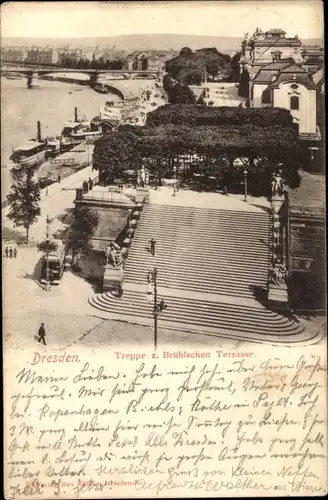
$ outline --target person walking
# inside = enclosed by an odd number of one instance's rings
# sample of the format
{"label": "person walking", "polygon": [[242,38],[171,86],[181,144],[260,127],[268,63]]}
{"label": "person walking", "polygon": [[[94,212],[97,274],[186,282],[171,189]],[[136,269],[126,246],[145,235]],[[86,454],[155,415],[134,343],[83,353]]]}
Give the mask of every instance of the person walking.
{"label": "person walking", "polygon": [[5,256],[7,259],[9,255],[9,251],[7,246],[5,249]]}
{"label": "person walking", "polygon": [[59,184],[60,182],[61,184],[61,176],[59,173],[57,179]]}
{"label": "person walking", "polygon": [[17,250],[16,246],[13,250],[13,257],[16,258],[17,258]]}
{"label": "person walking", "polygon": [[84,181],[83,184],[83,189],[85,194],[89,193],[88,192],[88,185],[87,181]]}
{"label": "person walking", "polygon": [[149,240],[150,246],[151,255],[154,257],[155,255],[155,249],[156,241],[152,238]]}
{"label": "person walking", "polygon": [[93,186],[93,182],[91,178],[89,176],[88,183],[88,187],[90,191],[92,190]]}
{"label": "person walking", "polygon": [[11,246],[9,249],[9,257],[12,258],[13,256],[13,250]]}
{"label": "person walking", "polygon": [[41,342],[45,345],[47,345],[45,339],[46,332],[45,331],[44,323],[41,323],[40,327],[38,331],[38,339],[37,339],[40,344]]}

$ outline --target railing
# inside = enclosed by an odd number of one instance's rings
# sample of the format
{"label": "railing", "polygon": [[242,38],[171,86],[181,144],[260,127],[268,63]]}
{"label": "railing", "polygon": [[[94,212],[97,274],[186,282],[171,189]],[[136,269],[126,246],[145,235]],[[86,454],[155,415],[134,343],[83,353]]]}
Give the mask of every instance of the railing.
{"label": "railing", "polygon": [[92,200],[108,202],[121,202],[126,201],[127,197],[124,193],[120,192],[110,191],[98,191],[94,189],[93,189],[87,193],[83,193],[83,200]]}
{"label": "railing", "polygon": [[75,159],[73,158],[57,158],[50,160],[50,163],[53,164],[71,164],[75,163]]}

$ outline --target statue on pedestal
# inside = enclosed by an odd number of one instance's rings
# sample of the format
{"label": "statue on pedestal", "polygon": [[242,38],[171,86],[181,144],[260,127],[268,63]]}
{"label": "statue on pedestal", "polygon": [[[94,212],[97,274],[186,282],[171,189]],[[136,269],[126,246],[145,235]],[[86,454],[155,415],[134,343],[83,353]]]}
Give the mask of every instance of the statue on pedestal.
{"label": "statue on pedestal", "polygon": [[269,281],[274,284],[277,285],[285,284],[286,283],[287,275],[288,275],[287,270],[284,264],[281,263],[279,259],[273,261],[269,268]]}
{"label": "statue on pedestal", "polygon": [[122,252],[120,247],[117,243],[113,242],[111,242],[106,248],[105,255],[106,253],[106,265],[111,264],[114,269],[122,267],[123,263],[123,259]]}
{"label": "statue on pedestal", "polygon": [[148,187],[149,181],[149,174],[148,169],[147,171],[143,165],[142,168],[138,171],[137,176],[137,187]]}
{"label": "statue on pedestal", "polygon": [[272,195],[274,195],[283,196],[284,192],[284,187],[283,182],[280,171],[278,173],[273,175],[273,179],[271,184],[272,188]]}

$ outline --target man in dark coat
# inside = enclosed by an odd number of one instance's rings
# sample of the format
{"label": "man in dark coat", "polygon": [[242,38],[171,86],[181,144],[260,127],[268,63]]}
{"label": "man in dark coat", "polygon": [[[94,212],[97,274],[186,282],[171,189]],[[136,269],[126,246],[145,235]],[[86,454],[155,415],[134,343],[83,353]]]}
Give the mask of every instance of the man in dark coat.
{"label": "man in dark coat", "polygon": [[38,331],[38,342],[43,343],[45,345],[47,345],[45,339],[45,334],[46,336],[45,330],[44,323],[41,323],[41,325]]}
{"label": "man in dark coat", "polygon": [[151,254],[154,258],[155,254],[155,248],[156,242],[152,237],[150,241],[149,239],[150,247]]}

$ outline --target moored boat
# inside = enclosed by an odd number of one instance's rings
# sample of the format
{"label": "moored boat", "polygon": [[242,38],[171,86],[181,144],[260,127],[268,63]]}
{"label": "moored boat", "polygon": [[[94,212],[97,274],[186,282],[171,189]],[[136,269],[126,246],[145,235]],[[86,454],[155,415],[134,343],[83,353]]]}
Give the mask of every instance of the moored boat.
{"label": "moored boat", "polygon": [[45,157],[46,149],[46,145],[44,142],[40,142],[31,140],[24,144],[14,149],[12,154],[10,158],[15,164],[19,164],[23,166],[32,166],[40,164],[44,161]]}
{"label": "moored boat", "polygon": [[107,85],[100,83],[98,83],[93,87],[95,91],[103,94],[107,94],[109,93],[109,89]]}

